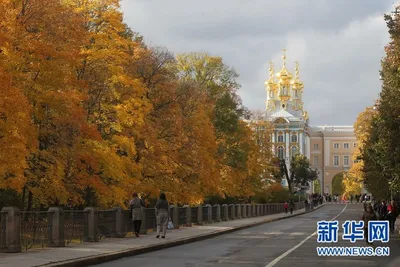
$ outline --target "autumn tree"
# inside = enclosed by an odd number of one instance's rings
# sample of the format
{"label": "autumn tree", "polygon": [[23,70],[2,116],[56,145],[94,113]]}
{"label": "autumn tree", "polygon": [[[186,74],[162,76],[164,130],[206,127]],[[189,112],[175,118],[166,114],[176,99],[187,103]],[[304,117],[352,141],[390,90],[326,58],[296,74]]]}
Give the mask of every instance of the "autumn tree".
{"label": "autumn tree", "polygon": [[[363,179],[368,190],[377,198],[388,198],[390,194],[389,184],[391,184],[393,189],[398,188],[400,184],[399,179],[400,175],[399,162],[399,153],[400,143],[397,137],[399,129],[399,123],[397,119],[400,113],[399,104],[400,104],[399,91],[400,80],[398,76],[398,56],[400,49],[400,32],[399,13],[392,15],[385,15],[385,19],[389,30],[391,41],[385,48],[386,55],[382,61],[381,77],[383,82],[380,97],[375,106],[366,110],[363,114],[365,128],[363,132],[358,132],[358,137],[362,142],[362,146],[360,152],[360,157],[362,160],[362,168],[355,168],[362,171]],[[363,124],[360,120],[361,129]]]}
{"label": "autumn tree", "polygon": [[[358,145],[353,154],[353,163],[349,171],[343,179],[343,183],[345,188],[344,192],[348,195],[353,194],[359,194],[361,190],[362,183],[366,182],[368,188],[368,180],[364,171],[367,171],[364,167],[364,160],[362,160],[363,154],[366,150],[365,146],[369,139],[371,134],[371,124],[374,117],[377,113],[375,107],[367,107],[363,112],[359,114],[355,123],[354,124],[354,130],[358,143]],[[370,188],[371,192],[375,189]]]}
{"label": "autumn tree", "polygon": [[25,182],[23,192],[28,195],[28,208],[32,207],[32,201],[35,200],[40,203],[52,203],[65,202],[68,197],[68,190],[63,182],[65,165],[67,160],[73,153],[72,147],[82,134],[87,134],[86,130],[90,128],[86,122],[84,112],[80,104],[84,96],[76,89],[76,82],[71,71],[78,57],[80,48],[84,44],[79,37],[85,34],[80,19],[70,8],[55,0],[25,0],[16,2],[2,1],[2,7],[7,11],[2,22],[7,27],[2,27],[2,36],[7,36],[8,41],[3,43],[1,49],[2,64],[1,68],[12,77],[12,87],[19,88],[30,105],[24,110],[31,112],[29,120],[34,124],[35,129],[32,133],[37,132],[38,149],[31,152],[26,158]]}
{"label": "autumn tree", "polygon": [[16,1],[0,0],[0,85],[2,93],[0,99],[0,144],[3,149],[0,153],[0,191],[9,194],[0,200],[3,204],[18,196],[28,209],[41,206],[70,204],[80,207],[89,205],[106,208],[118,205],[125,206],[133,191],[142,192],[146,201],[156,197],[160,191],[165,191],[172,202],[183,204],[201,203],[205,197],[213,195],[249,198],[270,182],[271,173],[277,170],[276,162],[272,159],[270,143],[271,125],[263,120],[249,124],[242,120],[249,115],[236,92],[239,88],[236,71],[225,64],[221,58],[202,53],[192,53],[175,56],[166,49],[144,45],[142,37],[133,31],[124,23],[118,0],[89,1],[28,0]]}
{"label": "autumn tree", "polygon": [[236,80],[238,76],[235,70],[225,65],[220,57],[214,57],[204,53],[192,53],[177,55],[177,66],[180,79],[196,81],[208,96],[209,102],[213,104],[213,108],[210,111],[209,117],[215,126],[216,141],[218,148],[216,157],[221,179],[221,191],[226,195],[246,195],[245,190],[242,186],[242,182],[246,179],[247,174],[246,167],[247,161],[249,154],[248,143],[240,138],[252,139],[247,127],[241,120],[248,111],[243,107],[236,92],[240,87]]}

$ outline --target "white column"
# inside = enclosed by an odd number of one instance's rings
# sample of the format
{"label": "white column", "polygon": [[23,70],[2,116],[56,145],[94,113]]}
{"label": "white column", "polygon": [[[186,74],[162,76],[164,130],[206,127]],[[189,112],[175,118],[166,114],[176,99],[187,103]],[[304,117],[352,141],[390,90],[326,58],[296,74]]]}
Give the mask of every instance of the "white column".
{"label": "white column", "polygon": [[304,155],[303,146],[303,133],[301,130],[299,134],[299,138],[300,154],[303,155]]}
{"label": "white column", "polygon": [[273,131],[271,135],[272,145],[272,152],[275,156],[275,131]]}
{"label": "white column", "polygon": [[286,158],[289,158],[290,154],[289,155],[290,150],[289,145],[289,132],[286,132],[285,136],[286,146]]}

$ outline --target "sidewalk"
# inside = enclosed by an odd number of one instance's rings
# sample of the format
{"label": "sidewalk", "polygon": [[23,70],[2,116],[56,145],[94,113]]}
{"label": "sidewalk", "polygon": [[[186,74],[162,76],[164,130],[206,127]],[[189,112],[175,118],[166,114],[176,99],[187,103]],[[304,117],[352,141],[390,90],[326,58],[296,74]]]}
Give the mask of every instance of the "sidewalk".
{"label": "sidewalk", "polygon": [[[118,239],[119,238],[111,238],[95,243],[90,243],[76,244],[62,248],[50,248],[30,250],[29,251],[16,254],[0,253],[0,266],[17,267],[50,266],[86,266],[90,264],[96,264],[125,257],[149,252],[209,238],[223,234],[270,222],[300,215],[306,213],[303,209],[296,211],[292,215],[283,213],[271,215],[233,220],[205,225],[182,228],[176,230],[168,231],[166,239],[155,239],[155,233],[150,233],[139,238],[130,237]],[[313,210],[324,206],[322,205]]]}

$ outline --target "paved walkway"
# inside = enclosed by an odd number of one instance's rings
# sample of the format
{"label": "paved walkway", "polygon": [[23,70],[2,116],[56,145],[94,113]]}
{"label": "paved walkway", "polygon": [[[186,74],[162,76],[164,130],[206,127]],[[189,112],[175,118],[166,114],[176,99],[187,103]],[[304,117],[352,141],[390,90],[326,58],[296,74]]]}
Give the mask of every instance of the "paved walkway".
{"label": "paved walkway", "polygon": [[199,226],[195,226],[168,231],[166,239],[155,239],[155,233],[150,233],[139,238],[135,238],[107,239],[97,243],[90,243],[76,244],[63,248],[50,248],[31,250],[16,254],[0,253],[0,266],[14,267],[39,266],[86,266],[80,262],[84,260],[90,261],[95,258],[99,259],[103,256],[103,260],[112,258],[115,259],[119,258],[121,253],[126,253],[126,256],[138,254],[178,245],[204,239],[211,236],[216,236],[220,234],[257,225],[290,217],[305,213],[304,209],[295,211],[293,215],[283,213],[271,215],[241,219]]}
{"label": "paved walkway", "polygon": [[[343,205],[326,205],[314,212],[306,214],[290,219],[268,223],[193,243],[152,252],[95,265],[97,267],[212,267],[312,267],[316,266],[325,267],[400,267],[400,236],[396,234],[391,234],[389,243],[374,242],[372,246],[367,245],[364,239],[353,243],[343,239],[343,231],[342,224],[347,220],[360,220],[363,213],[363,204],[353,205],[341,204]],[[390,256],[318,256],[316,247],[357,247],[377,249],[379,247],[390,247]],[[321,220],[339,220],[338,242],[333,244],[322,244],[317,242],[317,223]]]}

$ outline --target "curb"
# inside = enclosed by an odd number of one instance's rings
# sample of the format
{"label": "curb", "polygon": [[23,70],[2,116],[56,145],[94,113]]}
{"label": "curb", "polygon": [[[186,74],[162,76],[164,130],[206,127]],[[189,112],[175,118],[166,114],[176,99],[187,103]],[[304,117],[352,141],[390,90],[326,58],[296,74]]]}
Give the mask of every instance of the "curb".
{"label": "curb", "polygon": [[263,224],[281,220],[294,217],[312,212],[324,206],[325,203],[309,211],[273,219],[267,219],[260,222],[252,223],[234,228],[190,237],[169,242],[163,244],[151,245],[139,248],[122,250],[117,252],[107,253],[70,260],[54,262],[35,266],[36,267],[80,267],[89,266],[112,261],[127,257],[143,254],[160,250],[173,247],[200,241],[233,232],[261,225]]}

